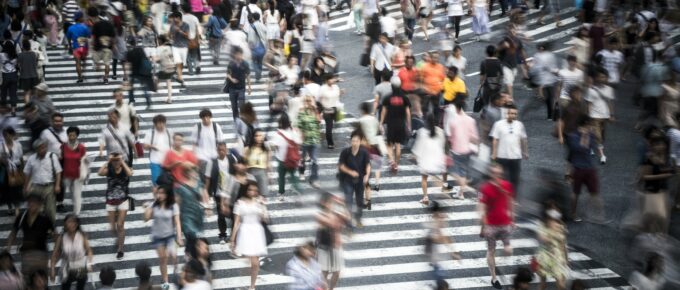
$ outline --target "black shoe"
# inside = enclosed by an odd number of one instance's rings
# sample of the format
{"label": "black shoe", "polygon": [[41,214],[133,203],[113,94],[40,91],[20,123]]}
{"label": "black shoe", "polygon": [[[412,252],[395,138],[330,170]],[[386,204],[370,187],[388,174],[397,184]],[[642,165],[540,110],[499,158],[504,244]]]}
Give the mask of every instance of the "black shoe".
{"label": "black shoe", "polygon": [[219,65],[219,61],[213,61],[213,65]]}
{"label": "black shoe", "polygon": [[107,78],[104,78],[103,80],[103,84],[105,84],[105,85],[109,84],[109,82]]}
{"label": "black shoe", "polygon": [[84,82],[84,78],[80,77],[78,78],[76,83],[80,83]]}
{"label": "black shoe", "polygon": [[65,208],[63,204],[58,204],[56,208],[57,212],[62,213],[66,212],[65,211]]}
{"label": "black shoe", "polygon": [[180,82],[181,89],[182,88],[186,88],[185,82],[183,80],[178,82]]}
{"label": "black shoe", "polygon": [[370,188],[374,191],[380,191],[380,185],[375,185]]}
{"label": "black shoe", "polygon": [[124,252],[120,251],[116,254],[118,255],[115,257],[119,260],[122,260],[124,256]]}
{"label": "black shoe", "polygon": [[117,80],[117,75],[113,75],[111,78],[114,80]]}
{"label": "black shoe", "polygon": [[365,208],[368,210],[372,210],[372,204],[370,199],[366,201]]}
{"label": "black shoe", "polygon": [[202,68],[198,67],[196,69],[196,74],[200,74],[201,73],[201,69]]}
{"label": "black shoe", "polygon": [[491,282],[492,287],[496,289],[502,289],[502,286],[498,280],[496,280]]}

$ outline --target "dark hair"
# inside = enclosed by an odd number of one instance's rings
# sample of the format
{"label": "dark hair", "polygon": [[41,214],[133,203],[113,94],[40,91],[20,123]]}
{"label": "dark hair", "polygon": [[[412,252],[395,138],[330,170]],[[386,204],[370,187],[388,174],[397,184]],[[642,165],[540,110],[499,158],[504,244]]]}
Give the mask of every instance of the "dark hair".
{"label": "dark hair", "polygon": [[240,108],[240,119],[241,119],[247,122],[245,123],[251,124],[255,123],[257,120],[257,115],[254,109],[253,105],[250,101],[246,101],[248,102],[243,103]]}
{"label": "dark hair", "polygon": [[466,93],[457,93],[455,98],[453,101],[454,106],[458,109],[464,110],[466,105],[466,101],[467,95]]}
{"label": "dark hair", "polygon": [[319,60],[320,61],[325,65],[325,62],[323,58],[319,56],[318,56],[316,57],[315,57],[311,63],[311,67],[314,68],[315,68]]}
{"label": "dark hair", "polygon": [[0,252],[0,260],[5,259],[9,259],[10,263],[9,262],[10,266],[9,271],[13,273],[13,274],[17,274],[18,272],[14,264],[14,260],[11,255],[7,250],[2,250],[4,251]]}
{"label": "dark hair", "polygon": [[184,271],[190,273],[199,277],[203,276],[207,273],[206,272],[202,263],[196,259],[191,259],[190,261],[185,264]]}
{"label": "dark hair", "polygon": [[248,188],[251,186],[255,186],[257,187],[258,185],[256,181],[251,179],[247,179],[245,184],[243,184],[240,186],[238,191],[236,200],[238,200],[244,197],[247,197]]}
{"label": "dark hair", "polygon": [[577,61],[577,57],[574,55],[571,54],[566,57],[567,61],[571,61],[575,62]]}
{"label": "dark hair", "polygon": [[452,51],[461,50],[462,52],[462,47],[459,45],[455,45]]}
{"label": "dark hair", "polygon": [[431,213],[438,213],[443,212],[443,209],[439,202],[432,200],[434,201],[430,201],[430,206],[428,207],[428,211]]}
{"label": "dark hair", "polygon": [[493,45],[488,45],[486,48],[486,55],[489,57],[491,57],[495,55],[496,53],[496,47]]}
{"label": "dark hair", "polygon": [[153,122],[153,124],[164,123],[168,122],[167,121],[166,117],[162,114],[157,114],[159,115],[154,116],[152,120]]}
{"label": "dark hair", "polygon": [[[84,233],[83,232],[81,228],[81,222],[80,218],[76,215],[71,213],[72,214],[67,214],[64,219],[64,223],[63,221],[64,226],[65,226],[67,220],[68,221],[70,219],[74,219],[77,225],[76,228],[76,232]],[[66,231],[65,227],[63,229],[63,233],[66,233]]]}
{"label": "dark hair", "polygon": [[264,141],[261,145],[257,145],[254,139],[255,135],[258,133],[262,133],[266,135],[266,131],[260,128],[255,128],[253,131],[252,135],[253,137],[253,141],[250,147],[254,148],[255,146],[259,147],[262,151],[267,152],[269,151]]}
{"label": "dark hair", "polygon": [[10,60],[16,59],[17,58],[17,54],[14,43],[12,41],[8,40],[7,40],[2,43],[2,52],[6,54]]}
{"label": "dark hair", "polygon": [[112,109],[107,113],[112,114],[120,118],[120,112],[116,111],[118,110]]}
{"label": "dark hair", "polygon": [[455,66],[451,66],[449,67],[448,68],[448,72],[450,72],[454,74],[454,75],[458,75],[458,68]]}
{"label": "dark hair", "polygon": [[324,83],[325,82],[327,82],[335,78],[335,76],[331,73],[325,73],[323,76]]}
{"label": "dark hair", "polygon": [[141,261],[136,264],[135,270],[135,274],[139,277],[140,282],[149,282],[151,278],[151,269],[147,262],[143,261]]}
{"label": "dark hair", "polygon": [[[158,186],[157,191],[163,189],[166,195],[166,199],[164,205],[165,209],[169,209],[172,208],[175,203],[175,196],[173,191],[171,187],[167,186]],[[160,207],[160,202],[156,200],[153,204],[153,207],[157,207],[156,206]]]}
{"label": "dark hair", "polygon": [[609,44],[617,44],[619,42],[618,38],[614,37],[610,37],[608,41]]}
{"label": "dark hair", "polygon": [[353,130],[351,134],[350,139],[353,139],[355,137],[359,137],[361,139],[365,138],[364,137],[363,132],[360,130]]}
{"label": "dark hair", "polygon": [[430,113],[426,115],[426,127],[430,132],[429,136],[430,138],[434,138],[436,135],[436,129],[437,121],[434,115]]}
{"label": "dark hair", "polygon": [[513,281],[513,287],[518,290],[519,285],[523,283],[530,283],[533,279],[533,275],[530,269],[529,269],[525,267],[521,267],[517,269],[517,273],[514,278]]}
{"label": "dark hair", "polygon": [[110,266],[105,266],[105,267],[101,269],[99,276],[101,284],[105,286],[112,286],[116,279],[116,274],[114,269]]}
{"label": "dark hair", "polygon": [[170,17],[180,19],[178,20],[182,20],[182,13],[178,11],[174,12],[170,15]]}
{"label": "dark hair", "polygon": [[37,270],[31,274],[30,273],[30,278],[29,285],[31,286],[35,286],[34,282],[36,278],[40,277],[44,278],[48,283],[47,278],[47,274],[45,270],[41,269],[40,269],[38,270]]}
{"label": "dark hair", "polygon": [[[231,52],[232,56],[234,54],[241,54],[243,53],[243,49],[241,47],[237,46],[233,46]],[[238,28],[238,23],[236,23],[236,24]]]}
{"label": "dark hair", "polygon": [[22,41],[22,49],[25,51],[30,51],[31,49],[31,45],[29,39],[25,38]]}
{"label": "dark hair", "polygon": [[79,136],[80,132],[80,129],[76,126],[70,126],[72,127],[68,127],[66,131],[67,133],[67,135],[73,132],[74,134],[75,132],[76,136]]}
{"label": "dark hair", "polygon": [[372,103],[366,102],[362,102],[359,106],[361,112],[365,114],[370,114],[372,111]]}
{"label": "dark hair", "polygon": [[412,55],[408,55],[405,57],[405,61],[408,60],[413,60],[415,62],[416,60],[414,56]]}
{"label": "dark hair", "polygon": [[207,108],[203,108],[199,113],[199,118],[210,117],[212,118],[212,114],[211,110]]}
{"label": "dark hair", "polygon": [[294,255],[299,258],[303,257],[302,256],[302,254],[301,249],[306,247],[314,249],[315,247],[314,242],[310,241],[308,241],[303,244],[296,247],[294,251]]}
{"label": "dark hair", "polygon": [[291,123],[290,118],[286,112],[282,113],[280,118],[279,119],[278,124],[278,128],[281,129],[287,129],[291,128]]}
{"label": "dark hair", "polygon": [[5,128],[4,128],[2,133],[5,134],[15,136],[16,134],[16,130],[10,126],[9,126]]}
{"label": "dark hair", "polygon": [[507,109],[511,109],[518,110],[517,106],[513,103],[509,103],[511,104],[508,104],[504,107]]}
{"label": "dark hair", "polygon": [[59,112],[55,112],[54,114],[53,112],[52,119],[53,119],[58,117],[63,119],[64,118],[63,114],[62,114]]}
{"label": "dark hair", "polygon": [[179,132],[175,132],[173,135],[173,139],[178,136],[184,138],[184,134]]}
{"label": "dark hair", "polygon": [[392,78],[393,74],[392,71],[388,70],[383,70],[380,75],[382,81],[388,81]]}
{"label": "dark hair", "polygon": [[169,40],[167,36],[165,35],[159,35],[158,38],[159,44],[161,44],[161,45],[169,43]]}
{"label": "dark hair", "polygon": [[383,16],[387,16],[388,11],[387,10],[384,6],[380,8],[381,15]]}

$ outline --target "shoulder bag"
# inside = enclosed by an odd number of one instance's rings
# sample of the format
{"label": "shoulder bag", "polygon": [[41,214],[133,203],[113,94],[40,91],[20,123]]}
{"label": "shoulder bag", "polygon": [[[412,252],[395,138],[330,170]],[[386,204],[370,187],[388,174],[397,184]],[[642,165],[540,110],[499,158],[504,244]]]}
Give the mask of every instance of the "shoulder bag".
{"label": "shoulder bag", "polygon": [[17,166],[12,163],[13,156],[13,152],[9,150],[2,144],[3,149],[8,155],[9,157],[7,169],[7,174],[8,178],[7,182],[10,187],[15,187],[23,185],[25,180],[25,176],[22,169],[22,166]]}

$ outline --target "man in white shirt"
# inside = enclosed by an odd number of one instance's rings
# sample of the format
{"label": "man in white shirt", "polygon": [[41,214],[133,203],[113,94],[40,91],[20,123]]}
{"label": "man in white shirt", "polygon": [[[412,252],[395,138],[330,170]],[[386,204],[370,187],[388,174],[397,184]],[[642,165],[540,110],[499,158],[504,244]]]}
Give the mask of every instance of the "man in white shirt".
{"label": "man in white shirt", "polygon": [[35,153],[30,156],[27,161],[23,171],[25,175],[24,188],[24,192],[41,196],[44,201],[44,211],[54,224],[56,217],[56,203],[55,199],[57,193],[61,192],[61,177],[62,167],[56,154],[47,152],[47,141],[43,139],[38,139],[32,143]]}
{"label": "man in white shirt", "polygon": [[128,130],[136,136],[138,135],[138,131],[139,125],[137,121],[136,111],[133,105],[129,104],[124,101],[123,93],[122,89],[118,88],[113,91],[114,103],[108,110],[114,110],[118,112],[119,116],[118,123],[120,127]]}
{"label": "man in white shirt", "polygon": [[562,69],[558,73],[559,89],[560,99],[560,103],[564,108],[570,100],[569,92],[572,87],[581,85],[584,80],[584,74],[582,70],[578,69],[577,57],[573,55],[569,55],[567,58],[567,67]]}
{"label": "man in white shirt", "polygon": [[129,130],[121,125],[119,121],[120,117],[119,111],[115,110],[110,110],[108,113],[109,122],[102,130],[101,134],[98,140],[99,142],[99,157],[104,157],[104,149],[106,149],[108,155],[115,152],[121,152],[124,159],[129,166],[132,166],[132,161],[131,150],[134,145],[134,137]]}
{"label": "man in white shirt", "polygon": [[316,101],[319,102],[320,100],[320,85],[316,83],[311,80],[311,72],[307,70],[302,73],[303,83],[304,85],[300,93],[303,96],[313,96]]}
{"label": "man in white shirt", "polygon": [[[191,136],[194,141],[194,152],[203,165],[208,161],[217,157],[217,143],[224,140],[222,129],[220,125],[212,121],[212,112],[208,109],[204,107],[199,114],[200,122],[196,125],[196,129],[192,131],[192,135]],[[204,172],[202,169],[200,172]]]}
{"label": "man in white shirt", "polygon": [[397,25],[397,20],[393,18],[394,17],[388,15],[388,11],[383,6],[381,9],[381,14],[380,21],[382,32],[386,33],[390,39],[394,39],[395,35],[396,35]]}
{"label": "man in white shirt", "polygon": [[63,127],[64,122],[64,118],[62,114],[57,112],[52,115],[52,126],[43,130],[41,133],[40,138],[46,141],[47,143],[48,152],[55,153],[61,160],[62,156],[62,144],[66,143],[68,140],[67,134]]}
{"label": "man in white shirt", "polygon": [[248,20],[248,15],[251,14],[257,13],[262,16],[263,14],[261,10],[257,5],[257,0],[249,0],[249,4],[248,5],[243,7],[241,11],[240,17],[240,21],[239,23],[242,30],[249,23]]}
{"label": "man in white shirt", "polygon": [[149,150],[149,156],[151,177],[154,193],[157,186],[157,180],[162,171],[161,165],[162,165],[167,152],[172,146],[172,133],[166,126],[167,120],[165,116],[160,114],[153,117],[153,127],[147,131],[143,140],[144,148]]}
{"label": "man in white shirt", "polygon": [[491,158],[502,166],[506,175],[508,181],[510,181],[515,189],[519,188],[520,175],[521,169],[521,160],[528,158],[527,143],[527,135],[523,123],[517,120],[517,107],[510,104],[507,108],[507,114],[506,119],[495,122],[490,132],[489,136],[493,138],[492,145],[492,153]]}
{"label": "man in white shirt", "polygon": [[595,137],[598,144],[598,149],[600,157],[600,163],[605,164],[607,159],[604,153],[604,134],[606,123],[610,120],[614,120],[613,113],[613,102],[615,95],[613,88],[607,85],[608,76],[607,71],[603,68],[597,68],[593,80],[593,84],[588,90],[584,99],[589,103],[589,117],[592,119]]}
{"label": "man in white shirt", "polygon": [[[199,19],[191,13],[184,13],[182,19],[183,22],[186,23],[189,27],[188,39],[190,40],[197,38],[201,39],[203,34],[202,30],[202,26]],[[199,53],[200,55],[200,40],[197,48],[189,48],[187,56],[187,64],[189,75],[194,75],[194,68],[196,74],[200,74],[201,69],[200,66]]]}
{"label": "man in white shirt", "polygon": [[621,70],[624,62],[624,54],[617,50],[618,44],[618,39],[613,37],[609,39],[608,46],[597,54],[601,56],[602,65],[607,71],[609,76],[608,80],[610,84],[615,84],[619,83]]}
{"label": "man in white shirt", "polygon": [[379,42],[374,44],[371,49],[370,54],[370,68],[375,80],[375,86],[381,82],[380,77],[384,71],[392,71],[391,58],[394,53],[395,49],[393,45],[388,42],[389,41],[387,33],[383,32],[379,38]]}
{"label": "man in white shirt", "polygon": [[227,234],[227,222],[226,220],[230,218],[230,214],[226,211],[229,209],[229,205],[235,202],[232,198],[232,192],[237,185],[234,184],[234,176],[237,170],[245,170],[242,158],[236,154],[230,152],[225,142],[218,142],[217,147],[218,154],[217,158],[210,160],[207,165],[205,172],[206,182],[205,184],[208,194],[214,197],[216,205],[217,219],[219,232],[218,237],[221,244],[225,244],[229,241]]}

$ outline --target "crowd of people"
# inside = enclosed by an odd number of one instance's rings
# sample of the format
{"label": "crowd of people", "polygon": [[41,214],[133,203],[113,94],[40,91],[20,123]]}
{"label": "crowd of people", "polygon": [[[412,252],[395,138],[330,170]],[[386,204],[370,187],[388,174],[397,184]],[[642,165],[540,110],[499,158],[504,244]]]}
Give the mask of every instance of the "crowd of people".
{"label": "crowd of people", "polygon": [[[143,220],[151,221],[150,240],[157,253],[163,290],[175,283],[184,289],[210,289],[213,276],[209,246],[215,237],[204,237],[207,216],[217,215],[219,244],[229,244],[233,257],[249,260],[250,288],[255,290],[261,259],[268,255],[268,246],[274,241],[267,206],[271,200],[300,202],[304,180],[320,191],[314,240],[297,246],[285,272],[293,280],[288,289],[335,289],[344,268],[343,238],[362,228],[363,211],[372,209],[371,195],[380,195],[381,170],[397,176],[408,159],[402,157],[403,146],[413,154],[421,175],[422,200],[431,214],[423,247],[431,262],[437,289],[449,289],[442,262],[461,258],[447,232],[447,208],[428,194],[431,177],[441,183],[441,191],[455,199],[477,199],[481,238],[486,241],[491,287],[503,289],[496,273],[495,257],[498,240],[507,256],[512,253],[511,239],[522,205],[517,197],[522,188],[522,160],[527,159],[529,135],[518,113],[517,91],[528,87],[545,104],[547,120],[554,123],[553,137],[566,151],[567,166],[544,181],[555,184],[540,202],[538,244],[530,269],[519,267],[512,289],[528,289],[535,272],[543,290],[549,277],[559,289],[584,289],[582,281],[570,281],[566,233],[568,224],[586,221],[604,225],[612,222],[604,209],[598,169],[614,157],[605,153],[606,126],[615,120],[615,103],[620,90],[632,82],[637,89],[634,100],[642,111],[634,128],[641,133],[633,218],[625,225],[638,233],[637,247],[648,249],[631,281],[638,289],[660,289],[664,283],[678,283],[663,273],[671,251],[648,246],[652,243],[672,244],[668,233],[672,210],[680,209],[675,166],[680,158],[680,51],[671,43],[669,13],[678,7],[667,1],[577,1],[581,25],[562,59],[549,43],[531,43],[523,16],[530,6],[541,11],[540,24],[549,13],[560,28],[559,1],[500,1],[501,16],[510,19],[499,42],[487,46],[479,68],[479,88],[470,88],[467,73],[471,66],[460,43],[461,18],[471,17],[475,40],[490,40],[489,20],[494,0],[400,1],[404,32],[398,31],[398,22],[377,0],[330,2],[323,0],[250,0],[246,3],[227,0],[151,1],[7,1],[0,6],[2,81],[0,104],[1,155],[0,162],[0,196],[15,219],[5,252],[0,253],[0,286],[4,289],[43,289],[59,275],[62,289],[83,289],[93,268],[93,250],[80,223],[83,188],[91,176],[88,149],[79,140],[80,133],[50,100],[46,71],[50,61],[47,49],[63,49],[62,57],[73,59],[78,83],[91,82],[88,63],[104,85],[121,77],[123,81],[112,93],[113,105],[106,110],[107,121],[98,136],[99,177],[106,179],[105,207],[118,261],[126,257],[126,213],[136,207],[129,185],[135,173],[135,159],[148,157],[154,200],[143,203]],[[349,18],[367,45],[357,60],[374,76],[373,102],[362,103],[349,146],[339,151],[337,181],[342,195],[321,190],[318,154],[323,145],[335,151],[333,128],[344,116],[338,64],[328,32],[330,11],[341,9],[345,3],[351,8]],[[231,141],[208,107],[201,110],[189,136],[174,131],[164,114],[156,114],[149,129],[141,130],[133,88],[136,82],[143,88],[147,111],[153,108],[151,96],[165,80],[168,104],[173,103],[173,81],[186,88],[185,74],[200,74],[203,57],[218,65],[227,59],[224,88],[234,121],[235,143]],[[267,84],[269,116],[258,115],[250,100],[253,84]],[[150,265],[141,262],[136,269],[141,289],[152,289]],[[419,40],[416,23],[432,49],[417,59],[410,45]],[[102,267],[99,278],[102,289],[114,285],[115,268]],[[18,142],[19,116],[30,133],[30,149]],[[23,237],[19,252],[20,272],[10,251],[20,231]],[[446,23],[431,23],[439,2],[445,3]],[[577,206],[583,186],[590,195],[588,211]],[[279,125],[273,133],[259,125],[264,118]],[[183,269],[178,269],[177,246],[185,248]],[[56,232],[57,212],[66,214],[61,232]],[[276,193],[271,192],[269,175],[276,171]],[[526,56],[528,45],[537,45],[533,59]],[[70,211],[64,204],[65,192],[72,199]],[[208,45],[209,55],[202,55],[200,47]],[[23,92],[23,107],[16,93]],[[567,183],[571,190],[557,189]]]}

